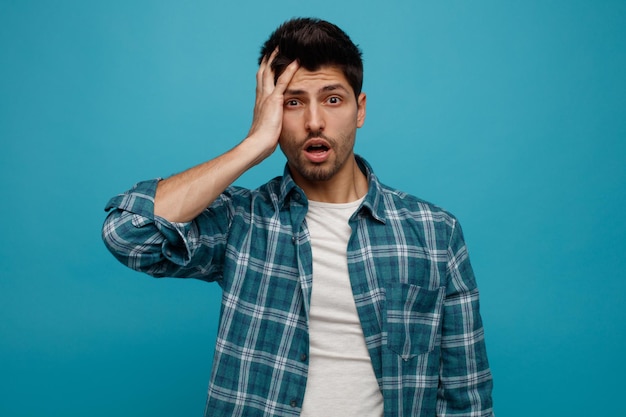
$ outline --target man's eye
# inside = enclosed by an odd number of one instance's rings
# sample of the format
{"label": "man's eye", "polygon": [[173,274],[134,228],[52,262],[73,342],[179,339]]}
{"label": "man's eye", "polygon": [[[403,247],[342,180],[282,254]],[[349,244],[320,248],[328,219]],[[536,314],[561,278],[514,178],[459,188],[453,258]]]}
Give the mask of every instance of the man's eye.
{"label": "man's eye", "polygon": [[297,100],[287,100],[285,103],[286,106],[297,106],[298,104]]}
{"label": "man's eye", "polygon": [[342,100],[338,97],[334,96],[328,99],[328,102],[331,104],[339,104],[341,101]]}

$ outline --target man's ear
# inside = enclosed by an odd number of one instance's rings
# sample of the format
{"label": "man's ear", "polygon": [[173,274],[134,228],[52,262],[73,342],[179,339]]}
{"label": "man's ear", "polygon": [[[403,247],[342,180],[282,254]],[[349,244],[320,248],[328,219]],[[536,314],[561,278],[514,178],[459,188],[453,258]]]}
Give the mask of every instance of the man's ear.
{"label": "man's ear", "polygon": [[365,120],[366,114],[366,94],[361,92],[357,100],[357,127],[359,128],[363,126]]}

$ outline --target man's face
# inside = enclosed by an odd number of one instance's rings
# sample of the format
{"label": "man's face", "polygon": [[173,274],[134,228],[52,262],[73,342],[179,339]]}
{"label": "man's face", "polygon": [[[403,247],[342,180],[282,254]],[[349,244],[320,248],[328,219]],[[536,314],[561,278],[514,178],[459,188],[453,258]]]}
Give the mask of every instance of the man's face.
{"label": "man's face", "polygon": [[290,169],[296,183],[326,181],[345,175],[350,175],[347,162],[353,157],[356,129],[364,124],[366,99],[365,94],[361,93],[357,102],[353,90],[340,69],[328,66],[312,72],[302,68],[298,69],[290,82],[284,95],[285,99],[282,130],[279,142],[281,149],[287,158]]}

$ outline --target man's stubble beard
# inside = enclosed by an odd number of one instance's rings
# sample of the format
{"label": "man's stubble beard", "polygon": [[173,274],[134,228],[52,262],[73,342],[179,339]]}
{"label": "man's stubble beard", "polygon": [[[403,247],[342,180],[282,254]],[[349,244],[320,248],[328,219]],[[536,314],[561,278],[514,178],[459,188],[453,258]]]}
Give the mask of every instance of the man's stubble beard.
{"label": "man's stubble beard", "polygon": [[[310,132],[305,139],[297,142],[289,138],[281,138],[280,145],[281,149],[287,158],[291,170],[296,170],[298,174],[306,180],[312,182],[321,182],[330,180],[335,176],[353,153],[352,152],[355,140],[356,129],[348,135],[341,135],[340,139],[336,140],[320,132]],[[327,141],[333,150],[333,154],[327,161],[317,164],[310,161],[305,157],[301,151],[303,144],[311,138],[321,138]],[[287,151],[282,143],[289,143]]]}

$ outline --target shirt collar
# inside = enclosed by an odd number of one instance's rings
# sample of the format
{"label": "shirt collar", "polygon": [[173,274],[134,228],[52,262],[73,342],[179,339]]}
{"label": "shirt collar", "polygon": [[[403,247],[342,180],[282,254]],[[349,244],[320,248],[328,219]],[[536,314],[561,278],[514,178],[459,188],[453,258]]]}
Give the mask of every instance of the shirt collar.
{"label": "shirt collar", "polygon": [[[359,212],[368,211],[371,216],[382,223],[385,223],[385,214],[382,189],[382,185],[374,173],[372,167],[365,159],[358,155],[355,155],[357,163],[362,172],[366,175],[368,182],[368,192],[358,211]],[[306,201],[306,197],[303,191],[295,182],[286,163],[284,170],[283,176],[280,182],[279,196],[279,201],[282,206],[289,205],[291,198],[301,202]]]}

